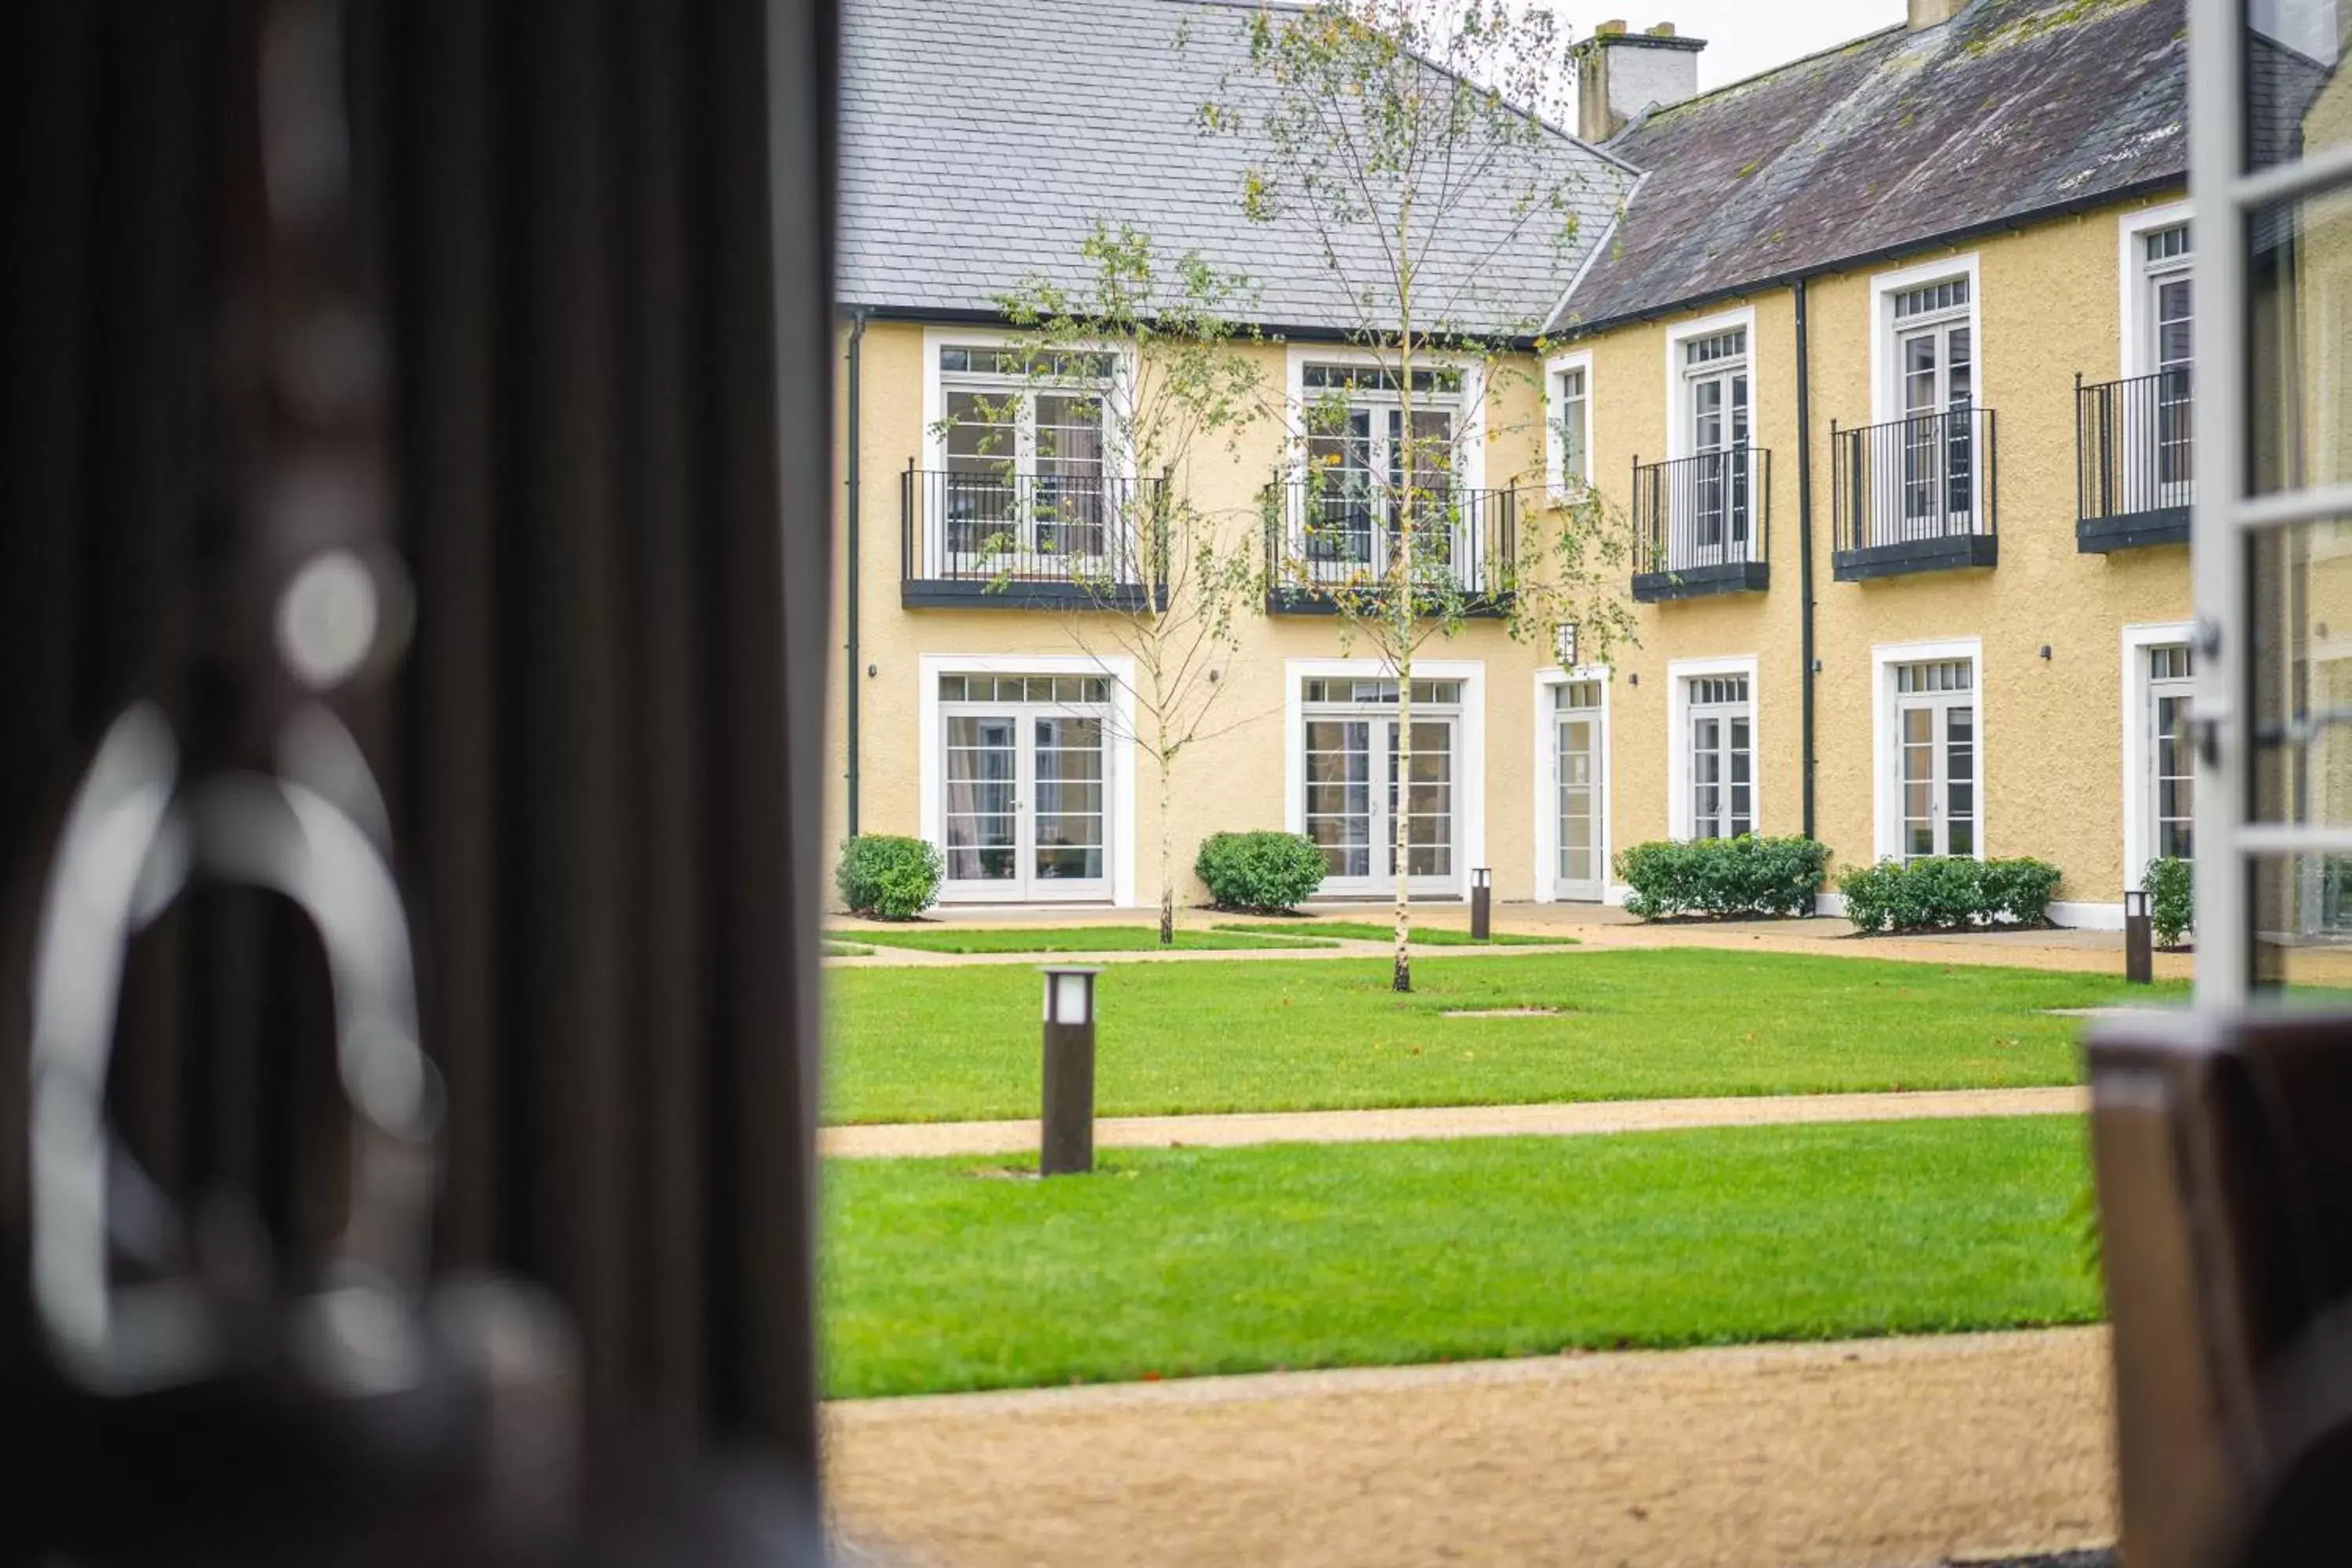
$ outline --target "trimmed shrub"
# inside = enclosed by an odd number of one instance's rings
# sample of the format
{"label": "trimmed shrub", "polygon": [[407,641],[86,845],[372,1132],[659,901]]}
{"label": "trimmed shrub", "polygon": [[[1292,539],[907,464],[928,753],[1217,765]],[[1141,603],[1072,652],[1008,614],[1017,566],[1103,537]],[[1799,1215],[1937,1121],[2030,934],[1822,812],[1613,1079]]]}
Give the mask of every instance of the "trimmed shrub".
{"label": "trimmed shrub", "polygon": [[2149,909],[2153,935],[2158,945],[2168,948],[2177,947],[2193,927],[2193,871],[2189,861],[2175,858],[2160,857],[2151,860],[2143,873],[2143,888],[2149,895]]}
{"label": "trimmed shrub", "polygon": [[1825,877],[1830,850],[1822,843],[1801,837],[1764,837],[1744,835],[1735,838],[1648,842],[1630,847],[1615,858],[1616,875],[1633,889],[1625,908],[1644,920],[1696,915],[1722,917],[1811,915]]}
{"label": "trimmed shrub", "polygon": [[1961,858],[1937,858],[1904,862],[1888,859],[1873,866],[1849,868],[1838,880],[1848,917],[1861,931],[1960,930],[2001,925],[2032,926],[2046,923],[2047,906],[2063,875],[2055,866],[2028,857],[1982,861]]}
{"label": "trimmed shrub", "polygon": [[938,847],[920,838],[866,833],[844,840],[836,870],[836,888],[845,907],[858,915],[889,921],[914,919],[936,901],[944,868]]}
{"label": "trimmed shrub", "polygon": [[1193,868],[1219,909],[1256,913],[1287,912],[1316,892],[1328,867],[1323,852],[1306,836],[1273,831],[1220,832],[1202,841]]}

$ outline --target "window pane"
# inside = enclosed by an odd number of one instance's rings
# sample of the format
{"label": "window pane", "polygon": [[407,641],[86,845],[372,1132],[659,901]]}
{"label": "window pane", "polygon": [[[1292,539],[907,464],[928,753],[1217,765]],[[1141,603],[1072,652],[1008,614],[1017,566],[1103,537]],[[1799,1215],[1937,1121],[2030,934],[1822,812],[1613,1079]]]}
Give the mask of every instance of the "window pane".
{"label": "window pane", "polygon": [[2259,168],[2325,153],[2344,142],[2347,127],[2338,108],[2343,93],[2336,80],[2347,43],[2352,41],[2352,8],[2315,0],[2247,0],[2245,45],[2247,155],[2250,166]]}

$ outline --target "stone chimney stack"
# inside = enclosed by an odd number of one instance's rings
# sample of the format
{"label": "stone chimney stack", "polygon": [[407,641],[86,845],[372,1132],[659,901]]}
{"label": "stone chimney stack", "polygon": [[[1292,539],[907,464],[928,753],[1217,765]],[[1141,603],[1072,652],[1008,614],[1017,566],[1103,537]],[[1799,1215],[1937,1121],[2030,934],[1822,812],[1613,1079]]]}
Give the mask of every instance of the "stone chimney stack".
{"label": "stone chimney stack", "polygon": [[[1696,96],[1697,55],[1706,46],[1704,40],[1678,37],[1672,23],[1661,23],[1640,34],[1629,33],[1623,20],[1601,23],[1581,47],[1579,62],[1579,137],[1592,143],[1608,141],[1645,110],[1670,106]],[[1910,0],[1915,12],[1933,0]]]}
{"label": "stone chimney stack", "polygon": [[1908,30],[1917,31],[1941,25],[1953,19],[1965,9],[1969,0],[1908,0]]}

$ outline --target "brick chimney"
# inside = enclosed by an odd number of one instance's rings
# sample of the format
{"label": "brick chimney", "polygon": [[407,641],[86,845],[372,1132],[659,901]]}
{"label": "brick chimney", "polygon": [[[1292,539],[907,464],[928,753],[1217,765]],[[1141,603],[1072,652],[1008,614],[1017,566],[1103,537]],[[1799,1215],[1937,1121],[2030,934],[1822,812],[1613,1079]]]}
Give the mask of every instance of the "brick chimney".
{"label": "brick chimney", "polygon": [[1941,25],[1953,19],[1968,7],[1969,0],[1908,0],[1907,30],[1917,31]]}
{"label": "brick chimney", "polygon": [[[1706,46],[1704,40],[1678,37],[1672,23],[1661,23],[1640,34],[1629,33],[1623,20],[1602,22],[1581,47],[1579,59],[1579,136],[1589,142],[1607,142],[1644,111],[1681,102],[1696,95],[1697,55]],[[1910,0],[1915,10],[1931,0]]]}

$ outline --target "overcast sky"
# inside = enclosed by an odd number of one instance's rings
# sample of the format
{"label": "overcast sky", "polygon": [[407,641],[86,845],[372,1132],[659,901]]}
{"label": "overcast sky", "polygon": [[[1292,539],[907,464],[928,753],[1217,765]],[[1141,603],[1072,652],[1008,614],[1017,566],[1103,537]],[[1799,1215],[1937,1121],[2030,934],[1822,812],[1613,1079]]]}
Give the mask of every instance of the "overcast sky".
{"label": "overcast sky", "polygon": [[1705,39],[1707,46],[1698,58],[1698,87],[1705,91],[1905,20],[1906,0],[1631,0],[1614,5],[1589,0],[1555,0],[1556,13],[1570,26],[1573,38],[1588,38],[1601,21],[1624,20],[1630,31],[1641,31],[1661,21],[1672,22],[1682,36]]}

